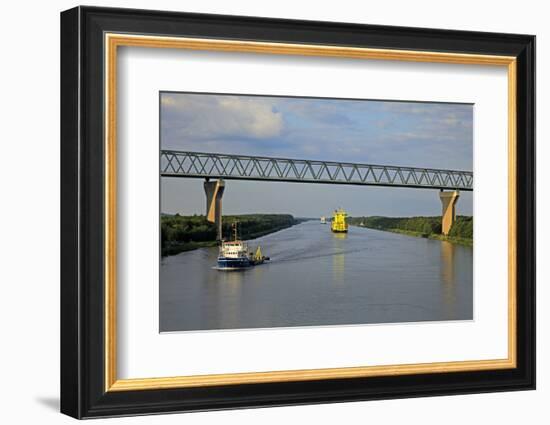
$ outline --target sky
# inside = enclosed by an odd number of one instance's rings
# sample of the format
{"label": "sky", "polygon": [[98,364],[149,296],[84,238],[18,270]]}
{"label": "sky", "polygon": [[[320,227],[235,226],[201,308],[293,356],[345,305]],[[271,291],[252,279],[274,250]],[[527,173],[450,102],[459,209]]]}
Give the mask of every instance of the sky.
{"label": "sky", "polygon": [[[471,171],[473,166],[473,105],[465,104],[285,97],[163,92],[160,95],[161,149],[280,157],[464,170]],[[335,208],[342,207],[352,216],[382,215],[389,216],[438,215],[442,212],[438,190],[360,186],[226,180],[223,204],[223,214],[264,213],[288,213],[302,217],[316,217],[330,214]],[[201,179],[161,178],[161,211],[167,213],[204,214],[206,201]],[[472,192],[462,192],[456,208],[459,214],[472,215]]]}

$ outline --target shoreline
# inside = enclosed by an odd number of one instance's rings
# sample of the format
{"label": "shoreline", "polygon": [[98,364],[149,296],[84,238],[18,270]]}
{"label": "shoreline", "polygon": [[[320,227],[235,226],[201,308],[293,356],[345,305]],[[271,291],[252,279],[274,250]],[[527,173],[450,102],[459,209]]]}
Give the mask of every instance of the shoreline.
{"label": "shoreline", "polygon": [[405,230],[394,228],[386,228],[388,229],[351,224],[351,226],[368,229],[393,233],[400,234],[407,236],[416,237],[435,240],[444,241],[455,244],[468,247],[473,248],[473,239],[463,238],[457,237],[445,236],[441,234],[437,234],[433,233],[429,234],[424,233],[415,231]]}
{"label": "shoreline", "polygon": [[[167,248],[169,252],[164,255],[161,255],[161,257],[167,257],[194,250],[201,248],[214,247],[218,246],[217,241],[207,241],[197,242],[192,241],[188,242],[183,242],[171,247]],[[278,226],[272,229],[257,232],[248,237],[246,241],[254,240],[267,235],[275,233],[279,231],[287,229],[304,222],[308,220],[296,220],[293,224],[286,226]]]}

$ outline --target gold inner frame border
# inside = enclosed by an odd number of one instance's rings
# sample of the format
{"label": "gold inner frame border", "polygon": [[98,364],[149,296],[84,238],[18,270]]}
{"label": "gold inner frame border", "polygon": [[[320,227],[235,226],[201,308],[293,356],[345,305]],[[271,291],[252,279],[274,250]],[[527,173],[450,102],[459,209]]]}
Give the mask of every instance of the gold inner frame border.
{"label": "gold inner frame border", "polygon": [[[385,376],[491,370],[515,368],[517,364],[516,341],[517,322],[516,317],[517,254],[516,191],[516,145],[517,141],[516,114],[516,57],[505,56],[351,47],[195,38],[187,38],[106,33],[104,37],[105,55],[105,117],[104,141],[105,153],[105,235],[105,271],[104,275],[105,303],[104,331],[105,343],[105,366],[104,373],[105,391],[127,391],[263,383]],[[250,53],[330,57],[418,62],[503,66],[507,68],[508,76],[508,357],[504,359],[443,362],[353,367],[292,370],[184,376],[117,379],[116,267],[117,263],[116,220],[117,196],[116,192],[117,136],[116,128],[117,118],[116,102],[117,94],[117,53],[120,46],[129,47],[163,48]]]}

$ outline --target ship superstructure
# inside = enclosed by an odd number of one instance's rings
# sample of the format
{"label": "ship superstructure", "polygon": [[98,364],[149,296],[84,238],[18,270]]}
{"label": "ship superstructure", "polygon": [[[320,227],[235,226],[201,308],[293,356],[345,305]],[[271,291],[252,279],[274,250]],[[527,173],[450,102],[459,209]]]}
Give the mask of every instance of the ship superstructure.
{"label": "ship superstructure", "polygon": [[217,264],[219,270],[236,270],[245,269],[252,266],[264,263],[266,261],[270,258],[262,255],[260,247],[257,247],[256,253],[249,252],[247,243],[238,238],[238,222],[232,223],[233,241],[228,241],[222,240],[219,249]]}
{"label": "ship superstructure", "polygon": [[346,220],[347,216],[346,212],[340,208],[335,210],[332,218],[331,225],[331,231],[337,233],[348,233],[348,225]]}

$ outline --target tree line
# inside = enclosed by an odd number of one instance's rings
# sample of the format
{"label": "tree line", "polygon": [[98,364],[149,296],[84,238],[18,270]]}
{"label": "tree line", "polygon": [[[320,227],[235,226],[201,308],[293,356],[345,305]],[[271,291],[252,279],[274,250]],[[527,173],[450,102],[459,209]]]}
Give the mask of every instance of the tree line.
{"label": "tree line", "polygon": [[[418,233],[425,237],[441,234],[441,217],[437,216],[433,217],[429,216],[407,217],[391,217],[372,216],[368,217],[349,217],[348,224],[383,230],[398,230]],[[457,216],[451,228],[448,236],[451,237],[466,239],[473,239],[473,216]]]}
{"label": "tree line", "polygon": [[[214,246],[216,242],[216,228],[214,223],[209,223],[204,215],[183,216],[178,214],[170,215],[162,214],[161,219],[161,248],[163,256],[169,255],[203,246]],[[245,215],[227,215],[222,217],[222,233],[224,238],[228,240],[233,238],[232,224],[237,220],[238,224],[238,237],[244,240],[253,239],[291,226],[300,222],[289,214],[247,214]]]}

